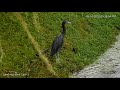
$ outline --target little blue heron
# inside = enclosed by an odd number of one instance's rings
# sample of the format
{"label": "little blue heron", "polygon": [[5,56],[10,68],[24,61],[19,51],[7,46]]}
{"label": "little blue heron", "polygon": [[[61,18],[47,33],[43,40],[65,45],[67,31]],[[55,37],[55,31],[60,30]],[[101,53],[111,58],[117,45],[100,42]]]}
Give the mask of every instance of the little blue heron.
{"label": "little blue heron", "polygon": [[60,51],[63,45],[64,41],[64,37],[66,33],[66,29],[65,24],[67,24],[72,23],[66,20],[65,19],[62,23],[62,31],[61,35],[57,36],[55,40],[54,39],[52,46],[51,51],[50,55],[51,53],[51,56],[53,56],[58,52]]}

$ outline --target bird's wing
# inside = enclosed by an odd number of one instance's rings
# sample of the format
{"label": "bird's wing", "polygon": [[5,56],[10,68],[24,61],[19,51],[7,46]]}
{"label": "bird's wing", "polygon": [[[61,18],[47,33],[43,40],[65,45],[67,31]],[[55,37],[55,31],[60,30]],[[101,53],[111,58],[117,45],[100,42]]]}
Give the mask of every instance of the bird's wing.
{"label": "bird's wing", "polygon": [[53,54],[57,53],[61,48],[62,47],[64,38],[63,35],[61,35],[57,37],[54,41],[52,45],[51,51],[52,53]]}

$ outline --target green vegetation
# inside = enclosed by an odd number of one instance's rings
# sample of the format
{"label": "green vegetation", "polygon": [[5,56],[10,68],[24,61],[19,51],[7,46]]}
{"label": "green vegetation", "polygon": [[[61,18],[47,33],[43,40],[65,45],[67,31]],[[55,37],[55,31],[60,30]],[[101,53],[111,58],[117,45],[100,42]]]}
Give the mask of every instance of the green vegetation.
{"label": "green vegetation", "polygon": [[[115,37],[120,33],[120,29],[119,31],[120,26],[119,21],[120,23],[120,13],[118,12],[43,12],[35,13],[37,12],[31,13],[33,12],[22,12],[21,14],[24,20],[27,24],[29,30],[31,34],[39,45],[41,50],[42,54],[46,56],[51,64],[52,64],[53,68],[60,78],[61,77],[67,77],[73,73],[74,72],[82,69],[86,66],[92,63],[103,53],[116,41]],[[27,34],[24,30],[24,27],[13,12],[1,12],[0,15],[0,77],[3,78],[14,78],[18,77],[21,78],[47,78],[45,77],[51,78],[55,77],[49,71],[46,67],[45,63],[40,60],[38,56],[38,52],[36,51]],[[52,58],[49,56],[51,45],[56,36],[60,34],[62,29],[61,28],[61,24],[63,20],[67,20],[71,22],[71,25],[67,25],[68,31],[67,29],[64,45],[60,53],[60,63],[56,63],[54,58]],[[116,15],[116,17],[102,17],[104,18],[98,17],[94,18],[93,15],[104,15],[102,16],[108,15],[108,16],[112,15]],[[29,74],[28,76],[26,75],[15,75],[17,76],[7,75],[14,71],[15,72],[19,74]],[[88,15],[92,17],[87,17]]]}

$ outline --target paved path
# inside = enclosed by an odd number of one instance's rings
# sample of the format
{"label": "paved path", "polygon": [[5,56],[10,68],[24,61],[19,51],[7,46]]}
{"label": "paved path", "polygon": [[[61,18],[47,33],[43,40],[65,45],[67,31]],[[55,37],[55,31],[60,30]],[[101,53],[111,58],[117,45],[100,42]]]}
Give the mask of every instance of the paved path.
{"label": "paved path", "polygon": [[120,78],[120,35],[116,37],[118,41],[114,43],[116,44],[112,45],[112,48],[109,49],[101,56],[99,58],[96,62],[89,66],[85,68],[79,72],[74,73],[73,76],[70,77],[75,78]]}

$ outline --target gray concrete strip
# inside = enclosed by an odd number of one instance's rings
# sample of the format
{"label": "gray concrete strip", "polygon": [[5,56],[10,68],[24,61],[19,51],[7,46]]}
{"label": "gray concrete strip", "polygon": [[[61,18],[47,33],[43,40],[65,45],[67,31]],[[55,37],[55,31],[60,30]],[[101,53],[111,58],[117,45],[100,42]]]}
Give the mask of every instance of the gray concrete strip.
{"label": "gray concrete strip", "polygon": [[89,66],[86,67],[82,70],[73,74],[73,75],[69,77],[74,78],[120,78],[120,35],[119,35],[115,38],[117,38],[117,42],[115,42],[114,46],[113,44],[111,49],[110,47],[103,55],[101,55],[97,61]]}

